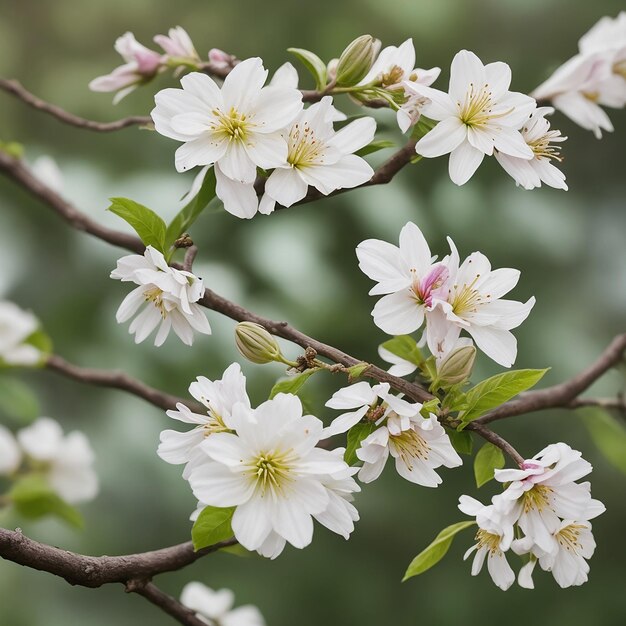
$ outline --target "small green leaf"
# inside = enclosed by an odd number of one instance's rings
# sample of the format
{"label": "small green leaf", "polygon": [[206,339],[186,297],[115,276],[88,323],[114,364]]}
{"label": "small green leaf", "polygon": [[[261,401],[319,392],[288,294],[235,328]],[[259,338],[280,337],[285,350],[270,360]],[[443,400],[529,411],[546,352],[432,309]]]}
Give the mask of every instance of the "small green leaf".
{"label": "small green leaf", "polygon": [[325,88],[327,79],[327,71],[326,64],[314,53],[305,49],[295,48],[288,48],[287,51],[291,53],[299,59],[314,78],[317,90],[321,91]]}
{"label": "small green leaf", "polygon": [[430,418],[430,414],[433,413],[436,415],[439,409],[440,403],[440,399],[435,397],[428,401],[423,404],[420,413],[426,419]]}
{"label": "small green leaf", "polygon": [[0,415],[4,415],[12,421],[21,425],[30,423],[40,415],[40,407],[36,396],[30,388],[18,379],[3,375],[0,378]]}
{"label": "small green leaf", "polygon": [[40,362],[43,367],[47,358],[53,351],[53,346],[52,341],[48,334],[40,328],[39,328],[26,339],[25,343],[34,347],[41,352],[41,360]]}
{"label": "small green leaf", "polygon": [[348,465],[352,465],[359,461],[356,452],[360,447],[362,441],[376,429],[376,424],[369,422],[371,423],[358,423],[349,430],[347,436],[347,444],[346,451],[344,455],[344,460]]}
{"label": "small green leaf", "polygon": [[518,394],[531,388],[538,383],[549,369],[534,369],[516,370],[500,374],[484,380],[468,391],[466,395],[467,407],[459,416],[464,424],[476,419],[491,409],[500,406]]}
{"label": "small green leaf", "polygon": [[274,385],[270,393],[269,398],[272,399],[279,393],[290,393],[296,395],[306,382],[311,375],[319,371],[319,368],[314,368],[293,376],[288,377],[280,380]]}
{"label": "small green leaf", "polygon": [[391,352],[395,355],[416,365],[420,365],[424,360],[415,340],[411,337],[407,335],[400,335],[402,336],[397,336],[381,344],[381,347]]}
{"label": "small green leaf", "polygon": [[414,127],[411,133],[411,138],[417,141],[423,137],[429,132],[434,129],[438,122],[430,119],[422,115],[419,119],[417,123]]}
{"label": "small green leaf", "polygon": [[[502,450],[491,443],[487,442],[479,450],[474,460],[474,471],[477,487],[480,487],[494,478],[494,470],[501,469],[505,466],[505,459]],[[464,431],[457,434],[463,434],[468,431]]]}
{"label": "small green leaf", "polygon": [[4,142],[0,141],[0,151],[4,152],[8,155],[16,159],[22,159],[24,152],[24,146],[17,142]]}
{"label": "small green leaf", "polygon": [[47,482],[43,476],[36,474],[30,474],[19,479],[8,494],[17,511],[25,517],[37,519],[49,515],[57,516],[74,527],[81,528],[85,525],[81,513],[60,498]]}
{"label": "small green leaf", "polygon": [[471,455],[473,448],[473,439],[469,431],[450,431],[448,434],[451,442],[455,450],[460,454]]}
{"label": "small green leaf", "polygon": [[362,362],[347,368],[348,377],[350,383],[357,379],[361,377],[365,371],[366,371],[373,366],[367,362]]}
{"label": "small green leaf", "polygon": [[618,469],[626,474],[626,428],[611,415],[601,408],[584,408],[579,411],[584,423],[588,430],[595,444],[606,459],[610,462]]}
{"label": "small green leaf", "polygon": [[217,507],[207,506],[202,510],[194,524],[192,530],[192,539],[195,551],[229,539],[234,535],[231,526],[231,521],[236,507],[219,508]]}
{"label": "small green leaf", "polygon": [[415,557],[407,569],[403,579],[403,582],[412,577],[423,573],[432,567],[444,557],[448,550],[452,542],[455,535],[459,532],[475,524],[475,521],[471,520],[457,523],[447,527],[440,532],[432,543]]}
{"label": "small green leaf", "polygon": [[381,150],[390,148],[394,148],[396,145],[393,141],[385,140],[376,140],[365,146],[359,150],[355,152],[356,155],[362,157],[367,155]]}
{"label": "small green leaf", "polygon": [[165,248],[166,225],[162,218],[150,209],[129,199],[123,198],[110,198],[112,204],[108,209],[126,221],[135,231],[146,247],[150,245],[161,252],[164,252]]}
{"label": "small green leaf", "polygon": [[186,232],[208,205],[216,196],[216,181],[214,168],[211,168],[206,174],[198,194],[194,196],[189,203],[184,206],[168,226],[165,234],[164,249],[169,252],[174,243],[182,234]]}

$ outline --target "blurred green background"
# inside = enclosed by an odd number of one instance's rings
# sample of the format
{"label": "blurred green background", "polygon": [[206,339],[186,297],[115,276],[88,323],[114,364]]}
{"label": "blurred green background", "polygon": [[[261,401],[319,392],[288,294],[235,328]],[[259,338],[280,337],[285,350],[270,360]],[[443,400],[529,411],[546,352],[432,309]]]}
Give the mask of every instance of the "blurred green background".
{"label": "blurred green background", "polygon": [[[426,160],[403,171],[392,183],[244,222],[222,212],[202,215],[191,232],[201,251],[195,269],[210,288],[266,316],[288,320],[301,330],[367,360],[377,361],[376,346],[387,337],[371,323],[370,281],[358,270],[353,248],[367,236],[396,241],[401,226],[411,219],[423,229],[435,253],[446,253],[445,235],[452,235],[463,255],[480,248],[494,264],[523,270],[514,298],[538,297],[533,314],[516,333],[520,346],[516,367],[551,367],[544,384],[556,383],[585,367],[624,326],[626,306],[626,213],[624,203],[624,111],[608,110],[616,130],[599,141],[557,113],[553,124],[570,137],[563,150],[570,192],[518,189],[493,160],[487,160],[469,184],[459,189],[448,180],[446,159]],[[289,549],[276,562],[224,554],[207,557],[183,571],[161,577],[158,584],[176,596],[188,580],[235,589],[238,604],[257,603],[271,626],[488,623],[614,626],[624,624],[625,477],[596,450],[580,417],[570,412],[552,411],[500,423],[497,429],[528,457],[553,441],[566,440],[594,464],[593,494],[607,504],[607,513],[593,523],[598,544],[588,585],[561,591],[548,573],[537,573],[534,593],[514,587],[505,594],[493,586],[486,572],[473,579],[460,556],[472,542],[471,531],[458,537],[444,562],[424,576],[399,584],[408,562],[444,526],[464,518],[455,507],[459,494],[468,493],[487,501],[497,490],[492,482],[477,494],[468,457],[463,470],[443,470],[445,485],[434,491],[405,482],[391,470],[357,497],[361,519],[349,543],[317,525],[313,545],[304,551]],[[287,46],[310,48],[326,59],[336,56],[352,38],[368,31],[389,45],[414,37],[420,67],[442,66],[442,77],[436,86],[445,89],[451,58],[461,47],[475,51],[485,61],[504,60],[513,67],[513,89],[530,91],[575,52],[577,39],[603,15],[617,15],[622,1],[522,0],[320,0],[314,3],[291,0],[221,2],[134,0],[107,0],[0,1],[0,75],[21,80],[32,92],[79,115],[101,120],[150,112],[154,91],[176,82],[165,75],[113,108],[109,94],[90,93],[86,83],[120,64],[112,46],[115,38],[129,29],[148,46],[153,35],[179,24],[187,29],[202,56],[216,46],[244,58],[258,54],[272,70],[288,59]],[[190,350],[172,336],[161,350],[146,342],[138,348],[113,316],[128,288],[107,278],[121,251],[66,228],[50,211],[2,177],[0,181],[0,295],[36,312],[53,338],[56,352],[79,365],[123,369],[151,384],[182,395],[197,374],[217,378],[236,357],[232,321],[208,312],[215,334],[199,338]],[[37,391],[42,413],[87,433],[95,448],[102,487],[97,501],[82,507],[87,523],[84,532],[71,531],[55,521],[32,522],[3,514],[0,525],[21,526],[30,537],[88,554],[118,554],[148,550],[187,540],[190,528],[187,518],[195,503],[178,467],[165,464],[155,455],[159,431],[173,426],[162,412],[120,392],[87,388],[44,371],[19,375]],[[126,195],[171,218],[193,175],[177,175],[172,164],[176,143],[146,130],[99,134],[67,127],[0,92],[0,139],[25,143],[27,160],[46,153],[58,161],[65,179],[65,196],[100,222],[124,229],[120,220],[105,211],[108,197]],[[169,624],[174,622],[149,604],[114,587],[92,590],[69,587],[63,580],[2,561],[0,565],[0,625],[29,626]],[[254,402],[265,399],[281,369],[242,363]],[[321,375],[312,381],[306,395],[320,417],[330,417],[322,404],[342,381]],[[623,383],[614,371],[593,389],[599,394],[612,394]],[[384,136],[401,141],[391,114],[377,114]],[[498,371],[494,364],[480,357],[475,380]],[[21,425],[0,414],[0,420],[15,429]]]}

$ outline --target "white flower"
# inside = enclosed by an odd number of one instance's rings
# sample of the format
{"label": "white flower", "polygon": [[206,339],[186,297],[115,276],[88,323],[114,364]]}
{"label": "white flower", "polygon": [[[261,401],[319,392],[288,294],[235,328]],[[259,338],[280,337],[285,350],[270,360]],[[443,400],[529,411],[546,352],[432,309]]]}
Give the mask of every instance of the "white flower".
{"label": "white flower", "polygon": [[437,78],[441,71],[437,66],[427,70],[414,67],[416,54],[412,39],[409,38],[398,47],[392,46],[385,47],[380,53],[367,75],[357,84],[362,85],[368,85],[372,83],[379,83],[381,87],[391,91],[398,90],[403,94],[405,101],[397,112],[397,122],[402,132],[406,132],[408,128],[417,122],[422,106],[427,102],[424,98],[406,93],[402,82],[408,81],[426,86],[430,86]]}
{"label": "white flower", "polygon": [[433,298],[433,309],[428,313],[427,340],[432,354],[438,356],[449,352],[458,339],[461,330],[465,330],[471,335],[479,349],[503,367],[509,367],[514,363],[517,353],[516,339],[510,331],[518,326],[525,320],[535,303],[535,298],[531,297],[526,303],[502,299],[518,282],[520,274],[518,270],[507,268],[492,270],[489,260],[481,252],[474,252],[459,266],[459,256],[452,240],[448,238],[451,249],[450,257],[446,259],[447,279]]}
{"label": "white flower", "polygon": [[41,417],[28,427],[18,431],[17,438],[25,454],[43,466],[46,478],[52,488],[68,503],[74,503],[91,500],[97,495],[99,489],[97,476],[93,470],[94,456],[88,440],[82,432],[74,431],[64,435],[60,425],[51,418]]}
{"label": "white flower", "polygon": [[32,313],[21,309],[13,303],[8,301],[0,301],[0,361],[9,365],[24,366],[32,366],[37,364],[42,357],[41,352],[34,347],[25,343],[28,338],[37,330],[39,323]]}
{"label": "white flower", "polygon": [[54,159],[47,155],[41,155],[34,160],[31,167],[32,173],[42,182],[56,193],[62,195],[65,187],[64,178],[62,172]]}
{"label": "white flower", "polygon": [[[161,431],[157,454],[165,461],[172,464],[188,464],[193,458],[197,461],[205,456],[198,450],[198,445],[211,434],[221,432],[229,432],[233,427],[230,420],[234,405],[239,402],[250,408],[250,403],[246,390],[246,381],[238,363],[233,363],[225,371],[221,380],[212,381],[200,376],[189,387],[190,394],[208,409],[206,416],[197,414],[181,403],[177,403],[177,410],[167,410],[167,415],[173,419],[196,426],[192,430],[185,432],[167,430]],[[185,478],[190,470],[189,465],[185,472]]]}
{"label": "white flower", "polygon": [[296,548],[303,548],[311,542],[313,533],[313,516],[322,514],[329,509],[331,499],[326,484],[329,478],[343,478],[348,467],[342,459],[342,452],[315,448],[321,437],[324,424],[316,417],[303,414],[300,399],[290,394],[279,394],[252,411],[240,402],[235,405],[230,420],[235,433],[214,433],[199,445],[207,457],[206,462],[194,466],[189,476],[189,482],[197,499],[206,504],[219,507],[236,507],[232,520],[232,526],[235,537],[247,550],[257,550],[263,546],[273,532]]}
{"label": "white flower", "polygon": [[21,462],[22,454],[17,442],[12,433],[5,427],[0,424],[0,476],[12,474],[19,466]]}
{"label": "white flower", "polygon": [[369,291],[370,295],[388,294],[379,300],[373,309],[372,314],[375,324],[385,332],[394,335],[408,334],[420,328],[424,322],[425,314],[433,305],[433,297],[449,274],[444,263],[433,263],[429,246],[419,228],[410,221],[401,230],[398,247],[384,241],[369,239],[359,244],[356,250],[360,269],[369,277],[378,283]]}
{"label": "white flower", "polygon": [[590,483],[574,483],[592,471],[591,465],[581,457],[581,453],[564,443],[550,444],[532,459],[524,461],[521,469],[511,469],[495,470],[495,480],[510,483],[504,492],[495,498],[503,509],[511,513],[524,533],[527,543],[534,544],[543,552],[551,554],[554,548],[554,535],[558,530],[563,520],[587,520],[604,512],[604,505],[590,496]]}
{"label": "white flower", "polygon": [[153,39],[166,53],[168,57],[183,59],[187,59],[195,61],[200,61],[199,56],[187,32],[181,26],[169,29],[167,36],[163,35],[156,35]]}
{"label": "white flower", "polygon": [[256,168],[269,169],[286,165],[287,142],[280,132],[290,124],[302,109],[302,94],[296,89],[273,86],[263,87],[268,76],[260,58],[250,58],[238,64],[227,76],[221,89],[208,75],[195,72],[181,78],[182,89],[165,89],[155,95],[156,107],[151,113],[157,132],[184,143],[177,149],[175,163],[178,171],[184,171],[198,165],[216,164],[217,194],[224,201],[226,210],[240,217],[252,217],[256,212],[258,204],[254,190],[250,185],[256,179]]}
{"label": "white flower", "polygon": [[252,605],[246,605],[233,609],[234,595],[230,589],[222,589],[215,591],[199,582],[189,582],[183,589],[181,593],[181,603],[195,612],[200,620],[209,624],[215,624],[221,626],[265,626],[265,622],[258,608]]}
{"label": "white flower", "polygon": [[515,575],[506,558],[505,553],[511,546],[513,538],[513,524],[511,518],[505,514],[493,504],[486,506],[473,498],[464,495],[459,498],[459,510],[475,518],[479,528],[475,538],[477,543],[464,554],[464,561],[476,550],[471,570],[472,577],[479,574],[486,558],[488,571],[494,583],[502,590],[507,590],[515,580]]}
{"label": "white flower", "polygon": [[387,370],[392,375],[400,377],[406,376],[412,373],[417,369],[417,365],[407,360],[402,358],[380,345],[378,349],[378,353],[381,358],[388,363],[393,365]]}
{"label": "white flower", "polygon": [[122,302],[116,314],[117,323],[124,323],[136,314],[144,302],[145,306],[130,325],[129,332],[135,335],[135,343],[141,343],[159,326],[154,342],[156,346],[161,346],[172,329],[186,345],[193,345],[193,330],[205,334],[210,334],[211,330],[205,315],[197,301],[204,295],[203,281],[191,273],[169,267],[162,253],[148,245],[144,255],[128,255],[118,260],[116,269],[111,272],[111,278],[127,282],[133,282],[139,286],[128,294]]}
{"label": "white flower", "polygon": [[134,36],[131,32],[127,32],[116,40],[114,48],[123,58],[126,63],[116,68],[109,74],[95,78],[89,83],[89,87],[92,91],[105,92],[117,91],[113,101],[114,105],[135,89],[140,84],[153,77],[162,67],[162,55],[147,48],[136,41]]}
{"label": "white flower", "polygon": [[277,167],[265,182],[265,194],[260,204],[259,211],[266,214],[273,212],[276,203],[288,207],[305,197],[309,186],[314,187],[325,196],[338,189],[356,187],[368,181],[374,173],[370,165],[363,159],[353,153],[371,142],[374,136],[376,125],[374,118],[366,117],[355,120],[337,132],[334,131],[332,121],[336,113],[330,96],[326,96],[319,102],[312,105],[298,116],[285,134],[288,142],[288,152],[285,165]]}
{"label": "white flower", "polygon": [[525,588],[534,588],[532,573],[537,562],[544,571],[550,571],[561,588],[583,585],[587,580],[590,568],[586,560],[592,557],[596,547],[591,525],[588,521],[580,521],[564,520],[553,534],[554,544],[552,552],[545,552],[535,545],[529,550],[525,539],[513,541],[512,548],[518,554],[532,553],[533,557],[519,572],[518,583]]}
{"label": "white flower", "polygon": [[555,112],[552,107],[539,107],[531,114],[521,131],[522,136],[535,155],[532,159],[521,159],[503,154],[496,150],[494,154],[499,163],[514,180],[525,189],[533,189],[541,186],[542,181],[552,187],[565,190],[569,189],[565,182],[565,175],[551,163],[551,159],[561,162],[560,147],[550,144],[561,142],[566,140],[558,130],[550,130],[550,124],[544,117]]}
{"label": "white flower", "polygon": [[408,81],[404,83],[406,90],[427,98],[431,101],[424,105],[423,113],[440,123],[416,143],[416,152],[425,157],[437,157],[450,153],[449,172],[452,181],[461,186],[470,179],[486,155],[492,155],[495,149],[510,156],[525,159],[533,159],[533,153],[521,136],[519,130],[537,104],[533,98],[517,92],[510,92],[511,72],[508,65],[501,62],[491,63],[485,66],[475,54],[462,49],[452,60],[449,94],[429,87]]}

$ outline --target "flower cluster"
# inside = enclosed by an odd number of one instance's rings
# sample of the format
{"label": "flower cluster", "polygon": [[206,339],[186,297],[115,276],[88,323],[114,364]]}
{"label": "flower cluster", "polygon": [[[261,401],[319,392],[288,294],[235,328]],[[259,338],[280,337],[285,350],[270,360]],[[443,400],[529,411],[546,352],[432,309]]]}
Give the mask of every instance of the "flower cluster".
{"label": "flower cluster", "polygon": [[182,27],[178,26],[169,30],[168,35],[156,35],[153,40],[163,49],[164,54],[150,49],[139,43],[131,32],[127,32],[116,40],[114,48],[123,57],[125,63],[115,69],[109,74],[95,78],[90,82],[89,87],[92,91],[103,92],[117,92],[112,103],[117,103],[140,85],[146,83],[168,67],[184,67],[189,64],[194,65],[201,61],[188,34]]}
{"label": "flower cluster", "polygon": [[587,561],[593,554],[595,545],[589,521],[605,511],[603,503],[591,498],[589,482],[574,482],[591,473],[592,466],[581,457],[581,453],[561,442],[547,446],[532,459],[524,461],[520,469],[495,470],[495,479],[507,485],[506,489],[492,499],[492,504],[485,506],[469,496],[461,496],[459,507],[463,512],[474,517],[479,528],[476,537],[477,542],[465,555],[465,559],[476,550],[471,575],[478,575],[486,557],[489,572],[495,584],[506,591],[516,578],[504,554],[511,548],[517,555],[529,555],[530,560],[519,571],[518,582],[522,587],[533,588],[532,572],[537,562],[543,570],[552,572],[557,583],[563,588],[586,583],[589,568]]}
{"label": "flower cluster", "polygon": [[38,364],[42,357],[41,352],[35,347],[29,344],[28,340],[38,329],[39,323],[35,316],[30,312],[21,309],[13,303],[8,301],[0,301],[0,363],[15,366],[32,366]]}
{"label": "flower cluster", "polygon": [[452,240],[448,240],[452,252],[441,261],[436,262],[422,233],[416,225],[410,222],[400,232],[399,247],[383,241],[370,239],[360,243],[356,250],[361,270],[377,283],[370,291],[370,295],[384,295],[371,311],[375,324],[385,332],[394,335],[408,334],[416,331],[426,324],[425,336],[431,353],[440,360],[457,347],[462,329],[470,334],[479,349],[502,366],[509,367],[514,363],[517,352],[516,339],[510,331],[524,322],[535,302],[534,296],[524,303],[501,298],[517,285],[520,274],[518,270],[506,268],[492,270],[489,260],[480,252],[474,252],[461,263],[458,252]]}
{"label": "flower cluster", "polygon": [[600,105],[615,108],[623,108],[626,104],[626,11],[622,11],[616,18],[602,17],[579,41],[579,53],[556,70],[552,76],[534,90],[533,95],[536,99],[551,101],[554,106],[583,128],[593,131],[597,138],[602,137],[602,130],[613,132],[613,126],[608,116]]}
{"label": "flower cluster", "polygon": [[82,432],[74,431],[64,435],[60,425],[52,418],[42,417],[29,426],[17,432],[16,438],[6,427],[0,426],[0,475],[13,475],[24,465],[25,471],[34,472],[43,476],[52,489],[64,500],[70,504],[91,500],[97,495],[99,487],[97,476],[93,469],[94,455],[88,440]]}
{"label": "flower cluster", "polygon": [[357,470],[348,466],[343,459],[344,449],[326,450],[316,447],[324,435],[323,422],[311,415],[304,415],[301,403],[297,396],[281,393],[252,409],[245,390],[245,379],[236,363],[227,369],[222,380],[213,382],[201,377],[190,386],[190,393],[207,407],[207,416],[195,414],[180,403],[177,411],[168,412],[171,417],[197,426],[187,433],[162,432],[158,453],[166,462],[177,464],[186,463],[184,474],[199,502],[199,507],[236,507],[232,519],[232,529],[237,540],[248,550],[255,550],[264,556],[274,558],[282,552],[287,542],[300,549],[311,543],[313,532],[313,518],[331,530],[348,538],[359,515],[351,502],[353,493],[360,490],[352,476]]}
{"label": "flower cluster", "polygon": [[[565,189],[562,174],[554,175],[551,159],[559,159],[557,149],[549,143],[563,140],[560,134],[549,130],[549,125],[543,116],[545,111],[531,118],[536,109],[536,101],[531,97],[518,92],[509,91],[511,80],[511,69],[506,63],[497,62],[484,65],[474,53],[463,49],[454,58],[451,65],[448,94],[411,80],[403,82],[409,92],[426,99],[421,111],[429,118],[438,121],[437,125],[416,143],[416,152],[423,157],[437,157],[450,153],[449,172],[452,181],[459,185],[466,183],[473,175],[487,154],[502,157],[507,163],[506,170],[519,184],[528,189],[540,186],[542,181],[551,186]],[[526,171],[530,166],[535,175],[529,178]]]}
{"label": "flower cluster", "polygon": [[258,608],[252,605],[246,605],[233,609],[234,595],[230,589],[221,589],[216,591],[199,582],[189,582],[182,590],[180,599],[182,604],[195,612],[200,621],[219,626],[265,626],[265,621]]}
{"label": "flower cluster", "polygon": [[136,314],[142,305],[146,305],[130,324],[129,332],[135,335],[135,343],[141,343],[159,326],[154,342],[156,346],[162,346],[172,328],[185,345],[192,345],[195,331],[205,334],[211,334],[210,324],[197,301],[205,294],[202,280],[190,272],[175,269],[168,265],[162,253],[149,245],[143,255],[128,255],[118,260],[116,269],[111,272],[111,278],[127,282],[133,282],[139,286],[126,296],[118,309],[116,316],[118,323],[124,323]]}
{"label": "flower cluster", "polygon": [[[191,73],[181,79],[182,89],[166,89],[155,95],[156,107],[151,113],[158,133],[184,143],[176,152],[175,164],[178,171],[185,171],[196,166],[214,166],[217,181],[216,192],[227,211],[241,218],[251,218],[258,212],[271,213],[276,203],[289,207],[305,196],[309,185],[326,194],[337,189],[355,187],[367,181],[374,172],[362,158],[353,154],[372,140],[375,129],[374,118],[364,118],[351,123],[335,134],[332,121],[337,118],[330,96],[303,111],[302,93],[296,89],[290,69],[286,67],[270,85],[264,87],[268,74],[260,58],[250,58],[240,63],[229,73],[221,87],[210,77],[199,73]],[[257,169],[274,170],[266,182],[266,193],[259,204],[255,187]]]}

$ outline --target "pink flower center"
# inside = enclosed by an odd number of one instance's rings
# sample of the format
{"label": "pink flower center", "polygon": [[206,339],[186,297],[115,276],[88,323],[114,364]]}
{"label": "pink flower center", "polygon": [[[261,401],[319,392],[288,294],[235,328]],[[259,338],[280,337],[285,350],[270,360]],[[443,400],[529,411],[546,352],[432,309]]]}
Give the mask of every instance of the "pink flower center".
{"label": "pink flower center", "polygon": [[432,267],[428,274],[421,280],[417,278],[415,269],[410,270],[414,275],[412,288],[419,303],[422,303],[428,307],[432,307],[432,299],[435,291],[440,288],[447,279],[449,274],[447,269],[443,264],[439,264]]}

